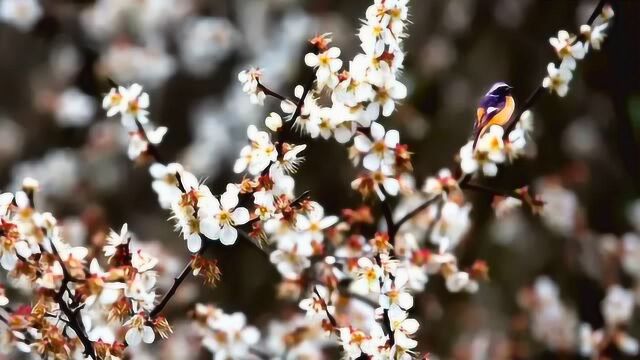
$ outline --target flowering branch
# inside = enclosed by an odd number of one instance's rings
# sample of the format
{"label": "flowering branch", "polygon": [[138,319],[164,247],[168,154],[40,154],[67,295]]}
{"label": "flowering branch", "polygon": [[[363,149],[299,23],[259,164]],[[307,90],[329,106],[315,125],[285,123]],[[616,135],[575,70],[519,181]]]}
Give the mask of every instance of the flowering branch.
{"label": "flowering branch", "polygon": [[[505,138],[516,126],[523,114],[528,110],[534,106],[537,101],[544,92],[545,87],[542,83],[538,88],[536,88],[519,108],[517,112],[507,124],[505,124]],[[603,13],[603,9],[608,2],[608,0],[600,0],[589,17],[586,25],[591,27],[599,16]],[[583,32],[581,35],[583,41],[588,40]],[[573,42],[573,44],[580,40],[576,39]]]}
{"label": "flowering branch", "polygon": [[62,282],[59,290],[54,297],[60,308],[67,318],[67,325],[74,331],[84,348],[84,354],[92,359],[96,359],[96,356],[93,344],[89,339],[86,333],[84,326],[79,318],[79,312],[72,310],[64,299],[64,293],[68,292],[71,297],[71,292],[68,287],[68,283],[77,281],[70,275],[65,263],[60,256],[54,242],[50,240],[49,243],[53,252],[61,266],[63,274]]}

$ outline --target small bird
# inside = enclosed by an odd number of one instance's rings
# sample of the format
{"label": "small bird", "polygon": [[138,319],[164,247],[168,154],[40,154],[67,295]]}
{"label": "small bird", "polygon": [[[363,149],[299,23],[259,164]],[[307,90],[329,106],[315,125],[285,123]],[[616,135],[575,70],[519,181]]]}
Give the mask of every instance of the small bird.
{"label": "small bird", "polygon": [[480,103],[476,114],[477,118],[474,125],[474,147],[479,138],[493,125],[498,125],[503,126],[509,121],[515,110],[515,101],[511,95],[512,87],[502,81],[494,84],[484,97]]}

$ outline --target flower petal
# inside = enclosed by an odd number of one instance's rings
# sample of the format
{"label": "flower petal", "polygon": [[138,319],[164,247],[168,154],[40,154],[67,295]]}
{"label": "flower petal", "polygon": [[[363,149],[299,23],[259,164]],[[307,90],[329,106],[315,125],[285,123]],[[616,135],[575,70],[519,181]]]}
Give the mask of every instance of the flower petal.
{"label": "flower petal", "polygon": [[220,233],[220,240],[222,244],[227,245],[232,245],[236,242],[237,236],[237,230],[233,227],[229,225],[225,225],[222,229]]}
{"label": "flower petal", "polygon": [[199,234],[192,234],[188,237],[187,242],[187,246],[190,252],[194,253],[199,251],[201,248],[202,244],[202,240]]}

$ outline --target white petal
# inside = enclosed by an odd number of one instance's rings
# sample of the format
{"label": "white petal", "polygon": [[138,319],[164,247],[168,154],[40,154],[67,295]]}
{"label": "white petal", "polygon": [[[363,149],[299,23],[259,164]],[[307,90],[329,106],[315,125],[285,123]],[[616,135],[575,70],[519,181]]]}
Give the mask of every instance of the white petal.
{"label": "white petal", "polygon": [[493,163],[486,163],[485,165],[484,163],[482,170],[484,175],[491,177],[496,176],[498,169],[497,165]]}
{"label": "white petal", "polygon": [[203,235],[210,239],[219,239],[220,227],[218,222],[210,219],[205,219],[200,222],[200,230]]}
{"label": "white petal", "polygon": [[236,242],[237,236],[237,230],[233,227],[229,225],[225,225],[222,229],[220,233],[220,240],[222,244],[227,245],[232,245]]}
{"label": "white petal", "polygon": [[119,298],[120,292],[118,289],[104,288],[100,295],[99,300],[100,303],[104,305],[109,305],[115,303],[115,301]]}
{"label": "white petal", "polygon": [[417,320],[413,319],[407,319],[403,321],[401,326],[404,331],[408,334],[412,334],[416,332],[419,328],[419,324]]}
{"label": "white petal", "polygon": [[125,340],[129,346],[134,346],[140,344],[141,340],[142,340],[141,333],[135,329],[131,328],[127,332],[125,336]]}
{"label": "white petal", "polygon": [[384,189],[385,189],[388,194],[394,196],[398,194],[400,185],[399,184],[398,180],[394,178],[386,178],[383,182]]}
{"label": "white petal", "polygon": [[220,203],[225,210],[229,210],[234,208],[238,203],[238,192],[229,188],[228,187],[226,192],[221,195]]}
{"label": "white petal", "polygon": [[[19,241],[15,243],[15,249],[17,254],[24,258],[28,258],[30,257],[32,253],[30,248],[28,244],[24,241]],[[82,257],[78,259],[82,259],[84,257]]]}
{"label": "white petal", "polygon": [[154,342],[155,338],[155,334],[152,328],[148,326],[145,326],[143,329],[143,341],[148,344],[150,344]]}
{"label": "white petal", "polygon": [[318,56],[312,53],[307,53],[304,58],[305,64],[310,67],[313,67],[318,66],[319,63]]}
{"label": "white petal", "polygon": [[404,309],[409,309],[414,306],[413,305],[413,301],[414,302],[413,298],[409,293],[403,292],[399,294],[398,303],[398,305]]}
{"label": "white petal", "polygon": [[242,330],[241,335],[243,342],[250,345],[256,344],[259,341],[260,335],[259,331],[254,327],[246,327],[246,328]]}
{"label": "white petal", "polygon": [[367,169],[371,171],[377,171],[380,166],[381,161],[380,157],[375,154],[370,153],[365,156],[363,160],[363,166]]}
{"label": "white petal", "polygon": [[382,112],[383,116],[387,117],[391,116],[391,115],[395,109],[395,103],[392,99],[388,99],[383,105],[383,109]]}
{"label": "white petal", "polygon": [[14,269],[18,260],[17,256],[12,252],[4,252],[4,253],[0,259],[0,264],[5,270],[10,271]]}
{"label": "white petal", "polygon": [[364,135],[360,134],[361,135],[357,135],[354,139],[354,145],[358,151],[363,152],[367,152],[371,149],[372,145],[372,143],[368,137]]}
{"label": "white petal", "polygon": [[199,234],[191,234],[188,238],[187,240],[187,244],[189,251],[193,253],[198,252],[201,248],[202,244],[202,240]]}
{"label": "white petal", "polygon": [[327,51],[327,55],[332,58],[337,58],[340,56],[341,52],[340,48],[336,47],[333,47],[328,50]]}
{"label": "white petal", "polygon": [[371,136],[376,140],[381,140],[384,138],[385,134],[385,130],[383,126],[378,123],[372,123],[370,128],[371,132]]}
{"label": "white petal", "polygon": [[30,206],[30,202],[28,197],[26,193],[23,191],[17,191],[15,195],[15,200],[18,207],[23,208],[27,208]]}
{"label": "white petal", "polygon": [[397,100],[404,99],[407,95],[407,89],[405,85],[398,81],[396,81],[394,85],[389,89],[390,95],[393,99]]}
{"label": "white petal", "polygon": [[250,219],[249,211],[246,208],[242,207],[237,207],[233,212],[231,216],[233,221],[234,221],[234,224],[238,225],[242,225],[248,222]]}
{"label": "white petal", "polygon": [[319,224],[322,229],[325,229],[332,226],[338,222],[339,220],[340,219],[336,216],[328,216],[321,220]]}
{"label": "white petal", "polygon": [[399,142],[399,132],[396,130],[389,130],[385,136],[385,145],[389,148],[394,149],[397,145]]}

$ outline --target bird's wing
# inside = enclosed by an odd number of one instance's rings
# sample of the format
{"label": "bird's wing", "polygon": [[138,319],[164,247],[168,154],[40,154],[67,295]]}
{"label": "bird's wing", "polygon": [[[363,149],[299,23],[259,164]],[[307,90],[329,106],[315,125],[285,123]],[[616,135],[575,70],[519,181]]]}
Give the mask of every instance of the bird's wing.
{"label": "bird's wing", "polygon": [[511,118],[515,110],[515,102],[512,96],[507,96],[505,100],[504,105],[499,109],[498,109],[489,116],[487,116],[487,121],[484,127],[487,128],[493,125],[498,125],[502,126],[506,124]]}

